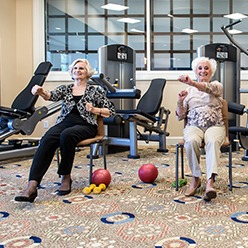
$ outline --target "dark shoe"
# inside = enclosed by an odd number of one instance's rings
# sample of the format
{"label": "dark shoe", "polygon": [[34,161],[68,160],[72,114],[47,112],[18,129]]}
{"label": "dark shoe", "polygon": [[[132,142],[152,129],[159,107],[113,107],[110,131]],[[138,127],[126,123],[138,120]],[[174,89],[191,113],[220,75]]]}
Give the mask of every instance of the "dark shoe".
{"label": "dark shoe", "polygon": [[66,195],[71,193],[71,189],[72,179],[70,182],[70,186],[68,190],[57,190],[57,195],[61,196]]}
{"label": "dark shoe", "polygon": [[210,200],[216,198],[217,194],[216,190],[213,188],[211,188],[207,190],[206,191],[203,197],[203,200],[208,201],[212,201]]}
{"label": "dark shoe", "polygon": [[20,202],[30,202],[30,203],[34,202],[34,201],[37,196],[37,190],[29,196],[16,196],[14,200]]}
{"label": "dark shoe", "polygon": [[187,189],[184,194],[186,197],[192,196],[195,195],[195,194],[197,190],[201,185],[201,180],[199,180],[197,185],[195,185],[197,186],[193,188],[191,187],[187,188]]}

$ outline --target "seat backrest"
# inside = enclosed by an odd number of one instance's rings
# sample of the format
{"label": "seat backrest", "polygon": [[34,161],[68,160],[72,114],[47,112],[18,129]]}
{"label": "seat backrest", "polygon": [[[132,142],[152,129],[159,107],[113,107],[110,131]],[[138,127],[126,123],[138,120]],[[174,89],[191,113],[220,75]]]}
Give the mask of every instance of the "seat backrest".
{"label": "seat backrest", "polygon": [[163,92],[166,82],[166,80],[161,78],[157,78],[152,80],[148,89],[139,101],[137,106],[137,110],[147,113],[153,116],[158,113],[160,107],[162,102],[163,96]]}
{"label": "seat backrest", "polygon": [[34,75],[31,79],[29,83],[19,94],[15,99],[12,104],[11,108],[21,110],[23,111],[32,113],[35,109],[35,104],[38,98],[38,96],[33,95],[31,92],[32,86],[37,85],[42,86],[52,66],[53,65],[49,62],[43,62],[38,65],[38,66],[34,73]]}
{"label": "seat backrest", "polygon": [[89,145],[96,142],[101,141],[104,137],[104,128],[103,117],[99,115],[97,117],[98,128],[97,129],[97,133],[95,137],[80,141],[77,145],[78,146],[84,146]]}

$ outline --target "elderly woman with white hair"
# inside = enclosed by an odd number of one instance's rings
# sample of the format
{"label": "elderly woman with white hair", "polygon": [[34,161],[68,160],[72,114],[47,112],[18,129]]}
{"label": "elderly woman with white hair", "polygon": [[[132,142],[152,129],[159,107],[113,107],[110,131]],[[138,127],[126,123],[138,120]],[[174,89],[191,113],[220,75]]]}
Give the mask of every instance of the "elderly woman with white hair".
{"label": "elderly woman with white hair", "polygon": [[104,117],[108,117],[115,114],[115,109],[113,104],[106,98],[104,90],[101,88],[88,84],[88,80],[93,75],[94,71],[87,59],[78,59],[73,62],[69,68],[70,74],[74,82],[67,85],[61,85],[51,91],[47,91],[42,87],[35,85],[32,89],[32,94],[41,96],[43,99],[51,101],[62,101],[62,107],[61,112],[57,119],[56,125],[50,128],[41,139],[39,146],[35,154],[30,171],[28,185],[22,195],[15,197],[15,201],[33,202],[37,195],[37,188],[50,165],[57,147],[60,148],[61,156],[61,161],[58,170],[58,174],[62,176],[62,180],[61,185],[57,192],[58,195],[68,195],[71,191],[71,183],[72,185],[71,173],[75,152],[76,145],[80,141],[94,137],[97,133],[97,120],[96,115],[100,115]]}
{"label": "elderly woman with white hair", "polygon": [[192,68],[198,81],[193,80],[187,75],[181,75],[178,80],[188,86],[188,88],[179,92],[177,104],[176,113],[178,120],[186,120],[186,124],[184,130],[184,145],[190,168],[192,175],[191,183],[185,192],[185,196],[193,196],[201,185],[201,178],[202,174],[200,166],[200,148],[204,140],[205,145],[206,159],[206,178],[207,180],[205,193],[203,197],[204,200],[209,201],[217,196],[217,192],[214,188],[214,184],[216,177],[218,174],[218,166],[220,154],[220,149],[225,140],[226,135],[222,112],[222,104],[223,86],[219,81],[210,81],[216,70],[217,64],[215,60],[204,57],[198,57],[192,61]]}

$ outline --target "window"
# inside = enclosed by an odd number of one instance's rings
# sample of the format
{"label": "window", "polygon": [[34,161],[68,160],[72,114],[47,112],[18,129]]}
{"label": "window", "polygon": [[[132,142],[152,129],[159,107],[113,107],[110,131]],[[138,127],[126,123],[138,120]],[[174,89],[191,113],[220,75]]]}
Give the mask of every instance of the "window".
{"label": "window", "polygon": [[[225,15],[236,12],[248,15],[242,11],[248,11],[248,2],[241,0],[220,0],[216,1],[212,0],[208,1],[190,0],[44,0],[45,4],[45,13],[46,27],[45,31],[46,47],[46,58],[53,63],[53,70],[58,71],[63,71],[67,70],[69,64],[76,58],[87,58],[98,72],[98,50],[101,46],[113,44],[125,44],[135,50],[136,54],[136,70],[190,70],[191,61],[197,56],[197,48],[203,45],[214,43],[231,43],[222,31],[221,26],[233,23],[230,19],[222,17]],[[248,31],[248,18],[244,20],[234,28],[243,32],[233,37],[244,47],[248,47],[247,41]],[[101,8],[102,6],[111,3],[121,5],[129,8],[119,11]],[[246,55],[241,54],[241,68],[248,68],[248,60]],[[123,18],[131,18],[136,22],[132,23],[123,21]],[[197,31],[192,33],[181,32],[184,29],[189,29]],[[149,59],[150,63],[146,63]]]}
{"label": "window", "polygon": [[[77,58],[87,58],[95,68],[96,72],[98,69],[98,48],[108,44],[124,44],[133,48],[136,53],[136,63],[137,69],[146,69],[146,65],[142,59],[146,57],[146,40],[145,19],[146,15],[145,0],[106,1],[100,0],[77,0],[45,0],[46,24],[46,53],[47,59],[53,62],[53,70],[64,71],[73,60]],[[106,4],[114,3],[129,6],[128,9],[121,11],[108,10],[101,7]],[[120,20],[128,17],[134,19],[136,23],[128,23]]]}

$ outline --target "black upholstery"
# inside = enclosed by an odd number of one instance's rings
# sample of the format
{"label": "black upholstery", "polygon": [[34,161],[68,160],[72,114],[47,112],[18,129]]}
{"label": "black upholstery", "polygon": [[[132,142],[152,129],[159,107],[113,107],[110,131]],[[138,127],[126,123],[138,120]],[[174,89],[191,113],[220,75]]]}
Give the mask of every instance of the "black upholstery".
{"label": "black upholstery", "polygon": [[163,97],[163,91],[165,87],[166,81],[166,80],[161,78],[157,78],[152,80],[148,89],[143,96],[142,96],[137,105],[137,108],[132,110],[117,110],[118,113],[120,113],[124,114],[125,119],[126,118],[130,115],[138,114],[147,118],[152,122],[156,122],[156,118],[155,116],[159,111],[159,109],[161,105]]}
{"label": "black upholstery", "polygon": [[[248,161],[248,117],[246,127],[238,126],[230,126],[229,128],[229,132],[238,136],[239,143],[241,147],[245,149],[244,154],[244,155],[241,160]],[[248,110],[245,106],[245,105],[232,102],[229,102],[228,105],[228,111],[232,113],[240,115],[247,114],[248,114]]]}
{"label": "black upholstery", "polygon": [[[122,145],[124,142],[124,145],[129,144],[130,148],[130,154],[127,156],[130,158],[139,158],[137,151],[137,140],[144,140],[147,144],[151,141],[157,141],[159,144],[158,152],[167,152],[168,150],[166,147],[166,138],[170,134],[166,131],[168,122],[170,111],[161,106],[163,98],[164,90],[166,83],[166,79],[161,78],[157,78],[152,80],[147,90],[141,98],[138,103],[136,109],[126,110],[116,110],[116,113],[120,115],[123,119],[123,122],[129,122],[129,141],[125,140],[119,140],[115,143],[113,138],[113,143],[116,144],[117,142]],[[138,127],[138,126],[144,128],[142,133]]]}
{"label": "black upholstery", "polygon": [[148,89],[142,97],[139,102],[137,106],[137,109],[148,114],[152,116],[156,116],[154,115],[157,114],[162,102],[163,96],[163,92],[165,87],[166,81],[166,80],[161,78],[157,78],[152,80],[150,85]]}
{"label": "black upholstery", "polygon": [[53,65],[49,62],[43,62],[38,65],[38,66],[34,73],[34,75],[31,79],[27,86],[20,92],[13,102],[11,106],[11,108],[1,106],[0,109],[0,113],[9,116],[19,117],[27,115],[27,116],[34,112],[35,108],[34,106],[38,98],[38,96],[34,96],[31,92],[32,86],[37,85],[42,86],[52,66]]}
{"label": "black upholstery", "polygon": [[38,65],[38,66],[34,73],[34,75],[31,79],[27,86],[23,89],[13,102],[11,107],[20,110],[29,112],[33,112],[35,108],[34,107],[35,104],[37,100],[38,96],[34,96],[31,92],[32,86],[37,85],[41,86],[43,85],[48,74],[52,66],[53,65],[49,62],[43,62]]}
{"label": "black upholstery", "polygon": [[37,85],[41,86],[43,85],[50,70],[53,65],[49,62],[41,62],[38,66],[33,75],[30,81],[27,85],[19,94],[15,99],[10,107],[0,106],[0,142],[3,142],[5,139],[13,134],[21,133],[24,134],[31,134],[33,131],[37,122],[46,116],[48,109],[44,107],[37,109],[35,108],[35,104],[39,96],[34,96],[31,92],[32,86]]}

